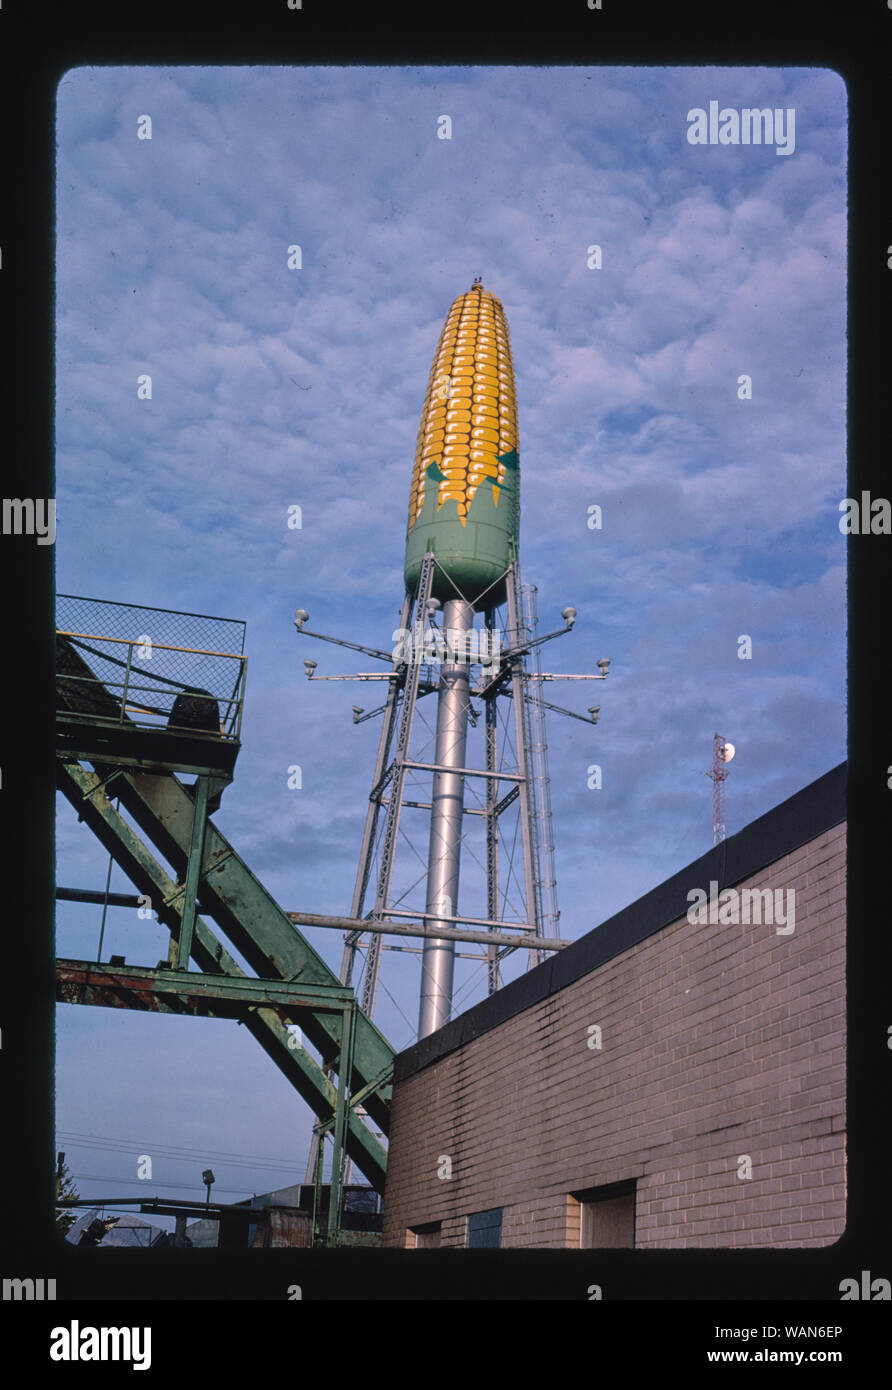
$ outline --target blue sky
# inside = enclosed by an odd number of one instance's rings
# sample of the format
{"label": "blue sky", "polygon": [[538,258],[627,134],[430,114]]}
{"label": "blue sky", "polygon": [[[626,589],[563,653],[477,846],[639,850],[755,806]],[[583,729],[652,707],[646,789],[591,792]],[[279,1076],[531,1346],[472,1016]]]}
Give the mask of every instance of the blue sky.
{"label": "blue sky", "polygon": [[[312,655],[327,674],[369,668],[368,660],[298,639],[291,624],[296,606],[309,609],[312,628],[387,648],[400,605],[407,501],[418,421],[436,341],[450,303],[478,276],[505,304],[519,395],[522,576],[537,585],[542,627],[550,631],[569,602],[580,614],[573,634],[547,647],[547,670],[591,671],[601,655],[613,660],[607,683],[545,692],[559,703],[603,706],[597,729],[551,716],[548,734],[562,936],[578,938],[711,846],[711,740],[718,730],[738,747],[727,788],[729,835],[845,758],[845,577],[838,504],[845,494],[845,330],[846,94],[837,74],[819,69],[451,68],[248,68],[74,69],[59,84],[57,174],[57,589],[62,592],[246,619],[249,669],[242,755],[215,821],[286,909],[340,914],[349,908],[378,726],[351,724],[351,704],[373,705],[368,686],[307,684],[301,662]],[[213,1164],[230,1201],[303,1175],[311,1116],[250,1037],[232,1024],[59,1007],[57,1125],[61,1135],[108,1135],[125,1146],[88,1149],[60,1137],[83,1193],[127,1194],[139,1154],[158,1151],[154,1186],[166,1196],[199,1195],[203,1154],[246,1154],[245,1166]],[[688,144],[686,113],[715,99],[723,106],[795,108],[796,149]],[[419,960],[387,953],[375,1021],[398,1049],[415,1037]],[[63,802],[56,837],[59,883],[102,888],[108,858]],[[110,912],[105,949],[151,964],[165,951],[162,932],[124,910]],[[59,905],[58,954],[94,955],[100,908]],[[460,1009],[482,997],[486,977],[459,963]],[[341,935],[315,930],[312,944],[338,969]],[[137,376],[152,375],[152,401],[137,400]],[[160,1157],[163,1145],[196,1149],[196,1158]],[[137,117],[152,116],[152,141],[137,139]],[[739,635],[752,636],[753,660],[737,659]],[[288,790],[288,766],[302,766],[302,790]],[[603,508],[602,530],[587,528],[589,505]],[[603,788],[587,789],[590,764],[602,766]],[[287,269],[290,245],[302,246],[302,270]],[[752,376],[752,400],[737,399],[740,375]],[[302,506],[302,530],[286,526],[291,504]],[[589,245],[602,247],[602,269],[587,268]],[[441,115],[452,117],[452,140],[436,138]]]}

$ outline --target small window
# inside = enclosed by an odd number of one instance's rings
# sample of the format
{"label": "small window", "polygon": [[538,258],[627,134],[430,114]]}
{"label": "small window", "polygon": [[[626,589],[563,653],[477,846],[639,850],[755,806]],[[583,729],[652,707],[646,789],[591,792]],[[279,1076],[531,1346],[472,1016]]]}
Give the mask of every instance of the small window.
{"label": "small window", "polygon": [[501,1238],[502,1210],[499,1208],[469,1215],[468,1222],[467,1248],[501,1248]]}
{"label": "small window", "polygon": [[441,1243],[441,1222],[431,1222],[409,1228],[407,1235],[407,1247],[412,1248],[439,1248]]}
{"label": "small window", "polygon": [[635,1216],[636,1182],[633,1180],[575,1192],[571,1194],[580,1204],[580,1248],[635,1248]]}

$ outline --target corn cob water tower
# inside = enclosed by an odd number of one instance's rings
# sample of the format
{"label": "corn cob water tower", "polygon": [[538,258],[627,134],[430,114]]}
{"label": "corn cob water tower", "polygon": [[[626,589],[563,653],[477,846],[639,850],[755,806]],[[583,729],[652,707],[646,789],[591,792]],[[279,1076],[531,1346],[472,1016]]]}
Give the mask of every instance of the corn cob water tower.
{"label": "corn cob water tower", "polygon": [[[547,680],[604,680],[610,663],[602,658],[595,674],[565,676],[541,671],[540,645],[572,629],[577,610],[565,607],[563,628],[538,636],[535,587],[522,585],[518,554],[520,486],[516,392],[508,329],[503,304],[478,281],[453,302],[442,329],[424,399],[410,491],[402,614],[391,652],[309,631],[307,610],[297,609],[297,632],[354,649],[386,663],[391,669],[348,676],[319,676],[314,659],[304,662],[309,679],[380,681],[388,687],[385,702],[371,712],[354,705],[354,722],[383,717],[350,915],[358,925],[346,933],[340,982],[352,985],[358,956],[363,957],[362,1009],[372,1016],[383,949],[413,949],[388,943],[387,936],[420,938],[419,1039],[449,1022],[456,954],[485,964],[489,993],[500,987],[502,958],[520,948],[533,966],[568,943],[558,937],[544,710],[551,709],[588,723],[598,722],[599,705],[580,715],[543,700],[542,687]],[[398,841],[417,845],[406,884],[395,880]],[[436,718],[427,720],[421,700],[436,694]]]}

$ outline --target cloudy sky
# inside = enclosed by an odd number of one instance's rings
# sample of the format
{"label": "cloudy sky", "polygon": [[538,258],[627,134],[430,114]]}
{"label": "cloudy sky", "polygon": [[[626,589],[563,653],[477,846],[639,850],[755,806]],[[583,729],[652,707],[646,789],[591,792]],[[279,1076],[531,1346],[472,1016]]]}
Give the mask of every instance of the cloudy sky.
{"label": "cloudy sky", "polygon": [[[215,821],[285,908],[335,914],[349,909],[378,724],[352,725],[351,704],[374,705],[369,686],[307,684],[302,659],[316,657],[322,674],[371,668],[367,659],[296,637],[292,613],[307,607],[313,628],[387,648],[400,605],[408,489],[419,416],[436,341],[449,305],[479,274],[506,307],[517,379],[522,487],[521,563],[548,631],[569,602],[579,610],[575,632],[548,646],[547,670],[589,673],[607,655],[612,675],[599,686],[551,686],[548,697],[577,709],[602,704],[597,728],[553,716],[548,729],[561,936],[578,938],[712,845],[711,760],[714,731],[738,747],[726,790],[730,835],[845,758],[845,582],[838,504],[845,494],[846,91],[836,73],[818,69],[452,68],[257,68],[73,69],[59,84],[57,174],[57,587],[60,592],[245,619],[249,670],[243,753]],[[153,1188],[167,1196],[200,1195],[199,1171],[212,1160],[223,1201],[303,1177],[310,1114],[250,1037],[231,1024],[59,1007],[57,1129],[83,1194],[128,1194],[139,1154],[156,1154]],[[689,144],[687,114],[713,100],[723,107],[794,108],[796,147]],[[385,953],[375,1021],[398,1049],[415,1038],[419,957]],[[108,858],[62,802],[57,843],[59,883],[101,889]],[[104,949],[152,965],[166,947],[158,927],[110,911]],[[59,908],[58,954],[95,958],[100,908]],[[458,1010],[484,996],[485,973],[459,962]],[[312,943],[337,970],[341,935],[317,929]],[[152,376],[152,400],[137,399],[137,377]],[[142,115],[152,116],[152,140],[136,138]],[[590,765],[602,767],[602,789],[588,789]],[[302,767],[302,790],[287,787],[291,765]],[[752,659],[737,658],[741,635],[752,638]],[[291,245],[302,247],[302,269],[288,269]],[[302,507],[302,530],[286,525],[293,504]],[[602,507],[602,529],[588,528],[590,506]],[[752,378],[752,399],[737,397],[742,375]],[[588,268],[590,246],[601,246],[601,269]],[[437,138],[448,114],[453,138]]]}

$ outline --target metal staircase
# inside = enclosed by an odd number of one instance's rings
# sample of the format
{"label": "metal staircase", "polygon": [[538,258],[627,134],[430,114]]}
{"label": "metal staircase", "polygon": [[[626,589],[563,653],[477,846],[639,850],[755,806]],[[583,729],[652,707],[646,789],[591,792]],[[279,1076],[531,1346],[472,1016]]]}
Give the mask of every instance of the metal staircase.
{"label": "metal staircase", "polygon": [[[110,611],[124,605],[104,605],[99,633],[81,619],[76,632],[64,626],[57,636],[57,767],[59,788],[170,932],[169,958],[152,967],[64,960],[57,961],[57,998],[65,1002],[240,1019],[334,1137],[329,1238],[337,1239],[344,1151],[378,1191],[383,1190],[387,1151],[357,1113],[362,1108],[384,1133],[388,1133],[393,1050],[358,1006],[352,989],[340,983],[209,818],[232,775],[238,751],[245,662],[242,655],[151,640],[150,654],[169,653],[163,672],[145,663],[134,683],[136,638],[111,637]],[[202,684],[176,671],[178,651],[203,660]],[[319,1064],[288,1029],[295,1022],[322,1056]],[[226,949],[219,931],[257,974],[249,976]],[[153,619],[177,626],[176,619],[201,617],[153,610]],[[214,663],[227,663],[221,681],[229,695],[219,693],[212,680]],[[194,773],[195,785],[186,785],[177,774]],[[173,879],[152,849],[175,870]],[[142,610],[138,626],[149,627]]]}

